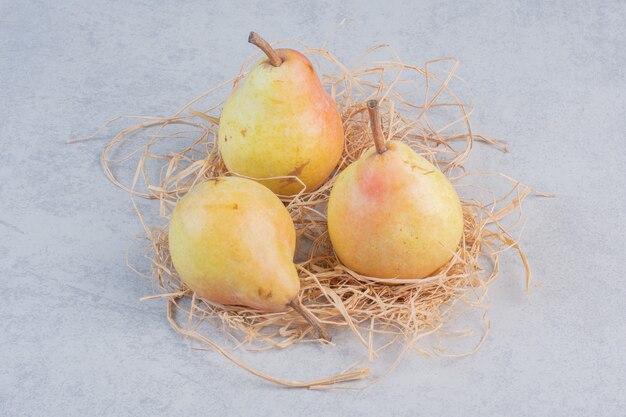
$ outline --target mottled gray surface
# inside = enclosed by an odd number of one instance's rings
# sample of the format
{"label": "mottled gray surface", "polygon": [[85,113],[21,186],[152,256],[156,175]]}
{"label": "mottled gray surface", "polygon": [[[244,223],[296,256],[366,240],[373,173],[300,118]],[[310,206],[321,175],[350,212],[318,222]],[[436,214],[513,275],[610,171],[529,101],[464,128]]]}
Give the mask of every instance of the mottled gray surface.
{"label": "mottled gray surface", "polygon": [[[626,7],[623,1],[552,2],[528,1],[431,2],[385,1],[366,6],[357,1],[329,2],[182,2],[168,4],[146,1],[0,1],[0,233],[0,416],[120,416],[249,414],[253,415],[405,415],[524,416],[625,415],[626,357],[624,254],[626,133],[625,36]],[[139,302],[137,298],[152,293],[152,286],[125,267],[124,250],[141,231],[125,193],[109,184],[98,164],[101,141],[69,146],[66,139],[89,133],[111,116],[121,114],[169,114],[188,99],[234,73],[251,50],[244,40],[251,28],[274,40],[294,36],[316,46],[329,36],[328,47],[344,60],[374,43],[390,42],[406,61],[419,64],[430,58],[453,55],[463,62],[458,73],[471,84],[478,109],[473,120],[478,132],[507,139],[512,154],[504,155],[480,146],[473,155],[473,167],[506,172],[544,191],[558,193],[558,200],[530,199],[524,210],[529,219],[522,240],[542,286],[525,297],[517,259],[509,258],[503,266],[503,278],[492,287],[491,335],[479,354],[462,360],[410,358],[391,376],[365,392],[313,392],[282,389],[252,377],[213,352],[193,351],[166,324],[163,301]],[[312,378],[343,364],[358,345],[334,349],[312,348],[253,356],[254,364],[278,374]],[[333,35],[328,35],[344,17],[348,21]]]}

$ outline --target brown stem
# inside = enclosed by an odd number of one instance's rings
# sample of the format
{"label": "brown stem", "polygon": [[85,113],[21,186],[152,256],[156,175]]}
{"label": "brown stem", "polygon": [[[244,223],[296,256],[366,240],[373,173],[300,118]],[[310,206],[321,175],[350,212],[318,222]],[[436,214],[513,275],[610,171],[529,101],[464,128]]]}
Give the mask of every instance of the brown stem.
{"label": "brown stem", "polygon": [[250,32],[248,42],[256,46],[264,52],[267,56],[272,66],[277,67],[281,65],[283,61],[282,60],[277,53],[271,46],[268,42],[264,40],[261,36],[254,32]]}
{"label": "brown stem", "polygon": [[320,323],[319,319],[303,306],[300,303],[297,299],[294,299],[287,304],[287,305],[294,309],[297,313],[301,315],[313,328],[317,336],[317,337],[330,342],[332,338],[325,327]]}
{"label": "brown stem", "polygon": [[381,154],[387,150],[384,137],[381,126],[380,119],[380,114],[377,100],[368,100],[367,105],[370,121],[370,125],[372,130],[375,146],[378,153]]}

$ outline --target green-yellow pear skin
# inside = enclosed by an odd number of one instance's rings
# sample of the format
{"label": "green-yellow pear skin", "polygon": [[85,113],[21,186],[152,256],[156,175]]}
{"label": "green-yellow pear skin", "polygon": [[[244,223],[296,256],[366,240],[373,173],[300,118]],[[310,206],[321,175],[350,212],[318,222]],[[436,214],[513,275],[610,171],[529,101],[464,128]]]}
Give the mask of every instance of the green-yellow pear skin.
{"label": "green-yellow pear skin", "polygon": [[[321,186],[337,165],[344,147],[344,138],[342,120],[333,100],[324,90],[310,61],[299,52],[289,49],[271,49],[268,43],[258,44],[258,35],[251,34],[250,42],[262,48],[269,57],[260,60],[229,97],[221,113],[218,138],[221,155],[229,171],[255,179],[285,176],[297,176],[306,186],[306,191],[312,191]],[[294,178],[259,181],[277,194],[287,196],[296,194],[305,188]]]}
{"label": "green-yellow pear skin", "polygon": [[169,248],[173,263],[182,281],[200,297],[221,304],[246,306],[262,311],[272,312],[285,310],[288,304],[299,293],[300,283],[293,260],[296,237],[294,226],[289,214],[278,197],[267,188],[254,181],[235,177],[221,177],[195,185],[178,203],[172,215],[169,230]]}
{"label": "green-yellow pear skin", "polygon": [[336,254],[343,264],[360,274],[373,277],[406,279],[427,277],[448,262],[456,251],[462,238],[464,222],[461,204],[455,189],[445,175],[431,163],[414,152],[409,146],[397,141],[390,141],[385,144],[382,138],[382,154],[374,147],[365,152],[359,159],[347,167],[337,178],[330,195],[327,212],[329,233]]}

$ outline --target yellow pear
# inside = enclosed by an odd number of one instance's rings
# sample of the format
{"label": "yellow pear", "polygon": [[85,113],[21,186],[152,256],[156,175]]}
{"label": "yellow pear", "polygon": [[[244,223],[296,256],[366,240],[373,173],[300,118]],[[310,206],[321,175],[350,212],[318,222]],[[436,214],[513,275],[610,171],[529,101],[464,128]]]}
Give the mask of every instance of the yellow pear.
{"label": "yellow pear", "polygon": [[[303,54],[291,49],[274,49],[253,31],[248,40],[264,51],[267,56],[256,63],[250,72],[231,94],[222,110],[219,126],[219,148],[226,167],[232,172],[257,179],[287,176],[297,176],[306,186],[306,191],[313,191],[323,184],[338,163],[344,147],[344,140],[342,120],[333,100],[323,88],[311,63]],[[286,196],[296,194],[304,188],[294,177],[259,181],[277,194]]]}
{"label": "yellow pear", "polygon": [[363,275],[382,278],[422,278],[430,275],[449,261],[457,249],[463,234],[463,214],[459,198],[453,186],[444,174],[432,164],[417,154],[406,144],[392,140],[385,143],[380,125],[377,102],[373,99],[367,103],[376,146],[368,150],[338,176],[331,192],[328,207],[328,225],[330,237],[336,254],[346,266]]}
{"label": "yellow pear", "polygon": [[201,297],[221,304],[246,306],[265,311],[283,311],[288,304],[299,292],[300,282],[293,261],[296,237],[293,223],[289,214],[278,197],[265,187],[251,180],[233,177],[220,177],[196,185],[179,201],[172,215],[169,232],[169,248],[175,268],[184,283]]}
{"label": "yellow pear", "polygon": [[311,325],[320,338],[331,340],[330,336],[315,317],[297,301],[300,285],[298,274],[293,262],[296,240],[295,228],[290,215],[278,197],[267,188],[254,181],[236,177],[219,177],[195,185],[177,204],[172,215],[169,230],[169,249],[174,266],[183,282],[201,298],[221,304],[247,306],[261,311],[274,312],[285,310],[289,306],[303,316]]}

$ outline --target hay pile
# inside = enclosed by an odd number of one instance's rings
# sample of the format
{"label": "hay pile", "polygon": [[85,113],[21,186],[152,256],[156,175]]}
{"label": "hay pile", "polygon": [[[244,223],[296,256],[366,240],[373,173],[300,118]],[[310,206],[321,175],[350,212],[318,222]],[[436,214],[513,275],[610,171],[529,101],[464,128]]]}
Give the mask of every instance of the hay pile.
{"label": "hay pile", "polygon": [[[165,297],[168,301],[167,316],[174,329],[185,336],[210,346],[256,375],[285,386],[317,388],[346,386],[337,383],[365,379],[371,374],[369,364],[393,347],[397,356],[387,370],[393,369],[407,351],[413,350],[427,356],[440,355],[460,356],[477,351],[487,334],[489,326],[486,314],[487,291],[490,283],[498,276],[500,256],[508,249],[516,250],[523,262],[527,286],[531,278],[529,266],[512,230],[519,232],[520,204],[533,190],[501,174],[488,174],[510,183],[510,191],[498,196],[476,183],[483,176],[473,176],[465,172],[464,165],[476,142],[483,142],[506,153],[503,142],[473,133],[469,118],[473,109],[465,83],[455,75],[458,63],[453,57],[427,62],[422,68],[403,63],[389,46],[382,45],[371,48],[345,65],[327,51],[297,43],[296,47],[316,64],[324,85],[336,100],[345,127],[346,145],[339,167],[320,189],[283,200],[296,226],[298,241],[296,260],[302,284],[300,302],[321,320],[332,333],[350,332],[367,352],[365,360],[336,375],[316,381],[300,382],[284,381],[254,370],[240,361],[232,351],[211,340],[210,333],[201,324],[209,321],[236,340],[237,347],[259,350],[287,347],[314,340],[310,326],[295,311],[267,314],[242,307],[217,305],[196,298],[181,282],[173,269],[167,245],[167,227],[147,223],[140,199],[156,200],[161,218],[167,220],[177,202],[194,184],[215,176],[228,175],[216,145],[220,109],[232,88],[245,76],[256,54],[248,59],[238,75],[194,99],[170,118],[131,116],[141,121],[119,133],[103,150],[102,165],[108,178],[133,196],[133,204],[145,229],[148,242],[146,249],[152,265],[151,274],[160,287],[159,293],[145,299]],[[454,258],[434,276],[423,279],[397,281],[362,276],[341,265],[333,253],[326,227],[325,208],[335,176],[373,144],[365,104],[374,97],[380,101],[386,138],[402,140],[448,175],[461,194],[465,220],[464,239]],[[468,336],[467,332],[454,332],[450,325],[471,310],[478,311],[483,318],[482,333],[463,354],[450,354],[443,346],[447,337]],[[123,181],[118,174],[119,169],[133,167],[134,175]]]}

